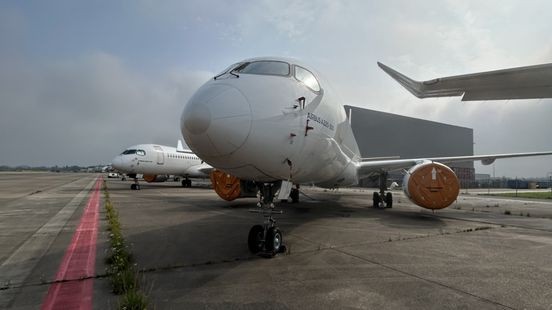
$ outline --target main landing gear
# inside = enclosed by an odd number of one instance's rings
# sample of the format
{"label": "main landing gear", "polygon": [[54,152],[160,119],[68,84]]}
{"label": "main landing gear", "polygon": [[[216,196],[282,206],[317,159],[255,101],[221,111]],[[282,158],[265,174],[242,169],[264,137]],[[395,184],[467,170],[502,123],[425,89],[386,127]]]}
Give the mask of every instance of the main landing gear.
{"label": "main landing gear", "polygon": [[183,180],[182,179],[181,185],[182,183],[182,187],[191,187],[192,185],[191,179],[190,181],[187,177]]}
{"label": "main landing gear", "polygon": [[130,185],[131,190],[140,190],[140,185],[138,181],[138,179],[136,174],[128,174],[128,177],[133,179],[134,181],[134,183]]}
{"label": "main landing gear", "polygon": [[373,208],[392,208],[393,202],[392,192],[385,192],[387,189],[387,185],[388,172],[382,172],[379,176],[379,192],[373,192]]}
{"label": "main landing gear", "polygon": [[283,243],[282,231],[277,227],[275,219],[273,217],[274,214],[282,214],[283,210],[275,210],[273,202],[276,190],[273,183],[263,183],[258,185],[260,193],[258,205],[259,208],[249,210],[252,212],[263,214],[264,221],[263,225],[255,225],[250,229],[248,237],[248,246],[250,251],[254,254],[258,254],[267,257],[272,257],[278,253],[283,253],[287,250]]}

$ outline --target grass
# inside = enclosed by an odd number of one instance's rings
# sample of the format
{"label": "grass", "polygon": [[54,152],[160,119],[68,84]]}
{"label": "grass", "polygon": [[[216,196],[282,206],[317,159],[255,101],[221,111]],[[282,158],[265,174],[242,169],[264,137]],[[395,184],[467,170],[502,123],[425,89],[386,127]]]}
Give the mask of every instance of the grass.
{"label": "grass", "polygon": [[549,191],[545,192],[519,192],[518,191],[517,196],[515,192],[508,193],[490,194],[489,193],[490,196],[511,197],[525,198],[538,199],[552,199],[552,193]]}
{"label": "grass", "polygon": [[122,295],[119,305],[119,309],[146,309],[148,305],[148,300],[146,295],[140,291],[140,284],[138,272],[135,267],[130,249],[125,242],[118,214],[110,200],[108,189],[105,180],[103,186],[105,201],[106,214],[108,225],[110,247],[106,258],[107,270],[111,284],[113,293],[118,295]]}

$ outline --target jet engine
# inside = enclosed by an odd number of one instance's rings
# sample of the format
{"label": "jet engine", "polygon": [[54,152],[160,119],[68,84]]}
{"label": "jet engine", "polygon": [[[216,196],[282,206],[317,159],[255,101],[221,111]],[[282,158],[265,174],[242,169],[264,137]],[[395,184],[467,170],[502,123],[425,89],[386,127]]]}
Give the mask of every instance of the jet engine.
{"label": "jet engine", "polygon": [[218,195],[223,199],[227,201],[231,201],[239,198],[252,197],[256,197],[257,190],[255,185],[253,182],[241,180],[231,175],[219,170],[214,169],[210,174],[210,177],[213,188]]}
{"label": "jet engine", "polygon": [[435,162],[429,162],[416,165],[408,170],[403,180],[403,190],[408,198],[417,205],[427,209],[442,209],[447,207],[455,201],[459,193],[460,188],[458,178],[452,169],[443,164]]}
{"label": "jet engine", "polygon": [[165,182],[168,178],[168,176],[166,175],[152,175],[144,174],[143,177],[144,180],[149,183],[154,182]]}

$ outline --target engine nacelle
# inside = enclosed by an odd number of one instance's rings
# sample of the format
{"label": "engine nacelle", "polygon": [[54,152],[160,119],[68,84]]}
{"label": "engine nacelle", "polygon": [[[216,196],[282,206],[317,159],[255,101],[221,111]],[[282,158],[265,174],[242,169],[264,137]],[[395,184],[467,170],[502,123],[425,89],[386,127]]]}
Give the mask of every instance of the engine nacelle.
{"label": "engine nacelle", "polygon": [[411,168],[406,174],[403,180],[403,189],[407,197],[415,204],[424,208],[433,210],[446,208],[456,200],[460,190],[459,180],[453,170],[443,164],[435,162],[429,162],[427,163],[419,164]]}
{"label": "engine nacelle", "polygon": [[252,197],[256,197],[257,190],[255,184],[249,181],[244,181],[237,178],[222,171],[214,169],[210,174],[210,178],[212,183],[213,188],[218,195],[223,199],[227,201],[231,201],[240,198]]}
{"label": "engine nacelle", "polygon": [[165,182],[168,178],[168,176],[166,175],[150,175],[144,174],[143,177],[144,180],[149,183],[154,182]]}

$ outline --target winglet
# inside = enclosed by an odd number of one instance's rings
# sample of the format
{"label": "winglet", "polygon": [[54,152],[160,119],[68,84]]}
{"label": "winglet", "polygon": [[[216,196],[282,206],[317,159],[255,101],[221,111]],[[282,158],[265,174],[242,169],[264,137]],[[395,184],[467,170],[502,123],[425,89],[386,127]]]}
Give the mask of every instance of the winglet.
{"label": "winglet", "polygon": [[181,140],[178,140],[176,151],[179,152],[185,152],[185,148],[184,150],[182,142]]}
{"label": "winglet", "polygon": [[420,82],[412,79],[385,65],[379,62],[378,61],[378,66],[389,75],[416,97],[420,98],[454,96],[460,96],[464,94],[463,90],[456,88],[449,88],[441,86],[442,78],[439,78]]}
{"label": "winglet", "polygon": [[399,83],[415,96],[419,98],[424,98],[423,89],[423,84],[410,78],[387,66],[377,61],[378,66],[385,72]]}

